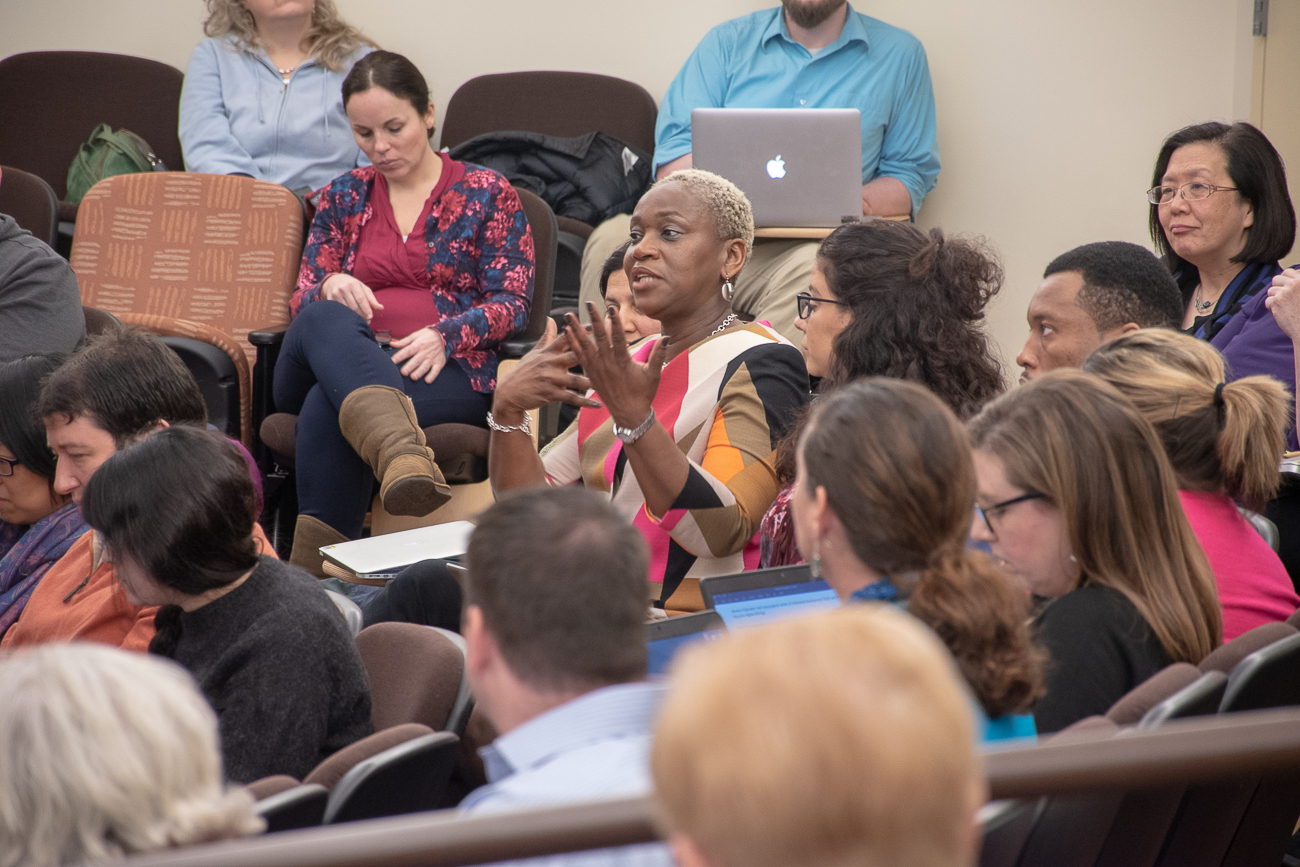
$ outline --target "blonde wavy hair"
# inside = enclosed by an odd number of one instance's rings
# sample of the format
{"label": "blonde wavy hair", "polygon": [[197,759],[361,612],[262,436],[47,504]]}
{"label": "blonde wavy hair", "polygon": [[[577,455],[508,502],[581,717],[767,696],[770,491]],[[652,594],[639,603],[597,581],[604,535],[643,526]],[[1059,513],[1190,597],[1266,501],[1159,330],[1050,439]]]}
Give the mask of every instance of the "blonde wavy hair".
{"label": "blonde wavy hair", "polygon": [[[363,44],[378,47],[376,43],[340,18],[333,0],[314,0],[311,25],[307,36],[312,56],[333,72],[341,72],[344,64]],[[234,35],[237,48],[245,51],[262,46],[254,17],[243,0],[205,0],[209,15],[202,26],[207,37],[218,38]]]}
{"label": "blonde wavy hair", "polygon": [[709,862],[726,867],[847,867],[851,865],[938,867],[972,863],[971,819],[985,792],[971,707],[947,651],[923,624],[890,606],[864,604],[736,632],[682,651],[673,668],[672,686],[659,718],[651,766],[663,822],[670,833],[688,839]]}
{"label": "blonde wavy hair", "polygon": [[0,867],[51,867],[120,858],[127,855],[260,832],[265,823],[253,813],[253,800],[245,789],[224,789],[215,716],[188,673],[169,661],[95,644],[46,645],[0,657],[0,854]]}
{"label": "blonde wavy hair", "polygon": [[1105,343],[1084,361],[1084,369],[1102,377],[1122,392],[1155,427],[1161,438],[1182,489],[1226,494],[1259,511],[1276,492],[1280,483],[1278,465],[1286,446],[1286,431],[1291,422],[1291,401],[1284,384],[1268,376],[1252,376],[1226,383],[1225,363],[1218,350],[1204,341],[1167,329],[1141,329]]}

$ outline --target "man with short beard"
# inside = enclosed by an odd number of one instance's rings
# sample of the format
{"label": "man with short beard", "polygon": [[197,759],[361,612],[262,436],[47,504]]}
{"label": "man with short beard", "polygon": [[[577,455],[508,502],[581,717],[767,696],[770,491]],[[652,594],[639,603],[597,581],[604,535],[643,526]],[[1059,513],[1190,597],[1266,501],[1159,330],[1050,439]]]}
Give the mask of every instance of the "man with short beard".
{"label": "man with short beard", "polygon": [[[852,10],[846,0],[784,0],[781,7],[761,11],[717,25],[704,37],[670,86],[658,113],[654,162],[657,178],[691,165],[691,110],[704,107],[789,108],[858,108],[862,116],[862,213],[881,216],[915,215],[940,172],[934,101],[925,49],[912,34]],[[735,284],[733,305],[737,311],[770,322],[776,330],[797,343],[795,294],[807,290],[817,247],[815,242],[761,238]],[[597,227],[584,250],[582,299],[598,302],[597,279],[604,257],[627,238],[628,216],[618,216]]]}

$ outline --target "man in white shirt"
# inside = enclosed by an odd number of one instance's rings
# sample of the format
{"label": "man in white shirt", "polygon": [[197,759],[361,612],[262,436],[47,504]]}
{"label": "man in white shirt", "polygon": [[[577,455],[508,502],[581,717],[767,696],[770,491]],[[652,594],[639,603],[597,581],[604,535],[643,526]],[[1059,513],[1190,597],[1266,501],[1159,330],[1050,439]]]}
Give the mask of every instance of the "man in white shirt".
{"label": "man in white shirt", "polygon": [[[466,607],[463,631],[468,644],[467,671],[477,704],[501,735],[481,752],[490,782],[464,799],[460,809],[475,814],[647,794],[651,788],[648,765],[652,730],[664,688],[645,682],[647,654],[643,628],[648,602],[648,553],[642,536],[599,496],[577,487],[533,490],[498,502],[480,518],[467,552]],[[662,844],[644,844],[547,859],[568,864],[616,864],[631,867],[666,867],[672,862]]]}

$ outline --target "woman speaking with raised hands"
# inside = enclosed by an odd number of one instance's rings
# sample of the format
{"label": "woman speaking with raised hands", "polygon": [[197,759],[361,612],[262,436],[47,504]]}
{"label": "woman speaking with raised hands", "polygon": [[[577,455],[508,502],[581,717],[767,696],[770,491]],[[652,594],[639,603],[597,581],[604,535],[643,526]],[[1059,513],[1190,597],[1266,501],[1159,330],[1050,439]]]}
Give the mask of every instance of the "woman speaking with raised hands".
{"label": "woman speaking with raised hands", "polygon": [[[497,388],[489,421],[493,431],[489,466],[495,491],[541,484],[581,484],[610,493],[612,503],[646,536],[652,550],[651,597],[659,606],[680,610],[700,610],[698,578],[757,566],[756,526],[780,488],[769,466],[763,463],[808,395],[807,372],[800,352],[764,323],[743,323],[731,309],[731,285],[743,267],[754,235],[749,200],[732,184],[712,173],[686,169],[661,180],[639,201],[631,220],[631,240],[624,264],[637,308],[661,324],[663,336],[628,351],[617,309],[602,319],[593,304],[590,335],[570,316],[563,336],[548,335]],[[556,399],[582,408],[576,420],[539,456],[528,435],[527,412]],[[579,363],[586,376],[569,373]]]}

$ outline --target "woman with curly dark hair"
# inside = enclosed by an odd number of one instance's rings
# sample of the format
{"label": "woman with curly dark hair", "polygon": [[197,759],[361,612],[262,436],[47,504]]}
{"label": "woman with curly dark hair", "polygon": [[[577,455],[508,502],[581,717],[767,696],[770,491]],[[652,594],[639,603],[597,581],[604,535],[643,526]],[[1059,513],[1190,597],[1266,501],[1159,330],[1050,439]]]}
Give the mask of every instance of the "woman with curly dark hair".
{"label": "woman with curly dark hair", "polygon": [[[884,376],[914,381],[930,389],[964,421],[1004,390],[1003,371],[981,326],[987,304],[1002,286],[1003,272],[994,257],[976,240],[946,237],[938,227],[926,232],[911,224],[876,220],[839,227],[823,241],[814,264],[809,291],[798,295],[797,327],[804,335],[801,347],[810,375],[821,379],[818,389],[822,394],[866,376]],[[761,527],[761,566],[778,566],[801,562],[789,520],[790,486],[794,478],[794,447],[800,432],[798,425],[774,454],[776,475],[785,488],[764,517]]]}
{"label": "woman with curly dark hair", "polygon": [[1036,734],[1030,710],[1043,690],[1043,653],[1034,647],[1029,621],[1029,596],[982,555],[966,548],[976,500],[976,473],[964,426],[942,401],[916,383],[871,376],[827,394],[810,412],[796,450],[797,474],[790,503],[798,548],[807,558],[814,574],[824,579],[844,602],[882,601],[902,605],[933,630],[949,649],[987,718],[985,741]]}

